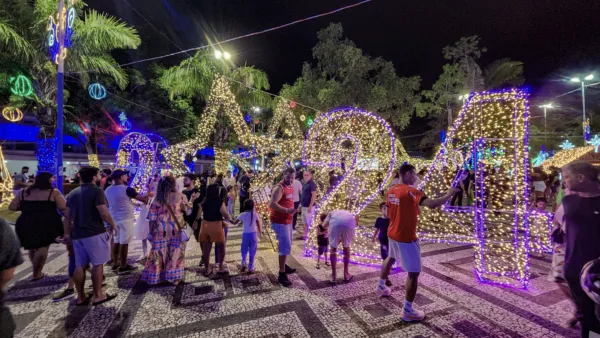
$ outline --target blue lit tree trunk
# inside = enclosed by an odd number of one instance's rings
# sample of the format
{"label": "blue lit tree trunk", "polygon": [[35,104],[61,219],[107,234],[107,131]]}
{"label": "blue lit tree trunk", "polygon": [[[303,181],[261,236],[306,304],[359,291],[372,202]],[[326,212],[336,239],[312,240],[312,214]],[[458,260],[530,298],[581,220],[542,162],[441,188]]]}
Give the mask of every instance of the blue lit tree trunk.
{"label": "blue lit tree trunk", "polygon": [[45,138],[39,138],[37,142],[36,156],[38,161],[38,172],[44,171],[51,172],[56,174],[56,155],[57,147],[56,138],[53,136]]}

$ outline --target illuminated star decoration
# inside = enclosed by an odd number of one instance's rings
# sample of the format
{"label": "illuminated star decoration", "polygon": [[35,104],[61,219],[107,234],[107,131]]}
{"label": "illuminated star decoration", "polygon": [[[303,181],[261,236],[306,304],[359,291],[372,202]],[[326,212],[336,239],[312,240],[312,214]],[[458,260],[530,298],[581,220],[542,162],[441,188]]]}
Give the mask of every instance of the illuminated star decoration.
{"label": "illuminated star decoration", "polygon": [[129,122],[125,113],[123,112],[121,112],[119,116],[121,130],[127,131],[131,129],[132,127],[131,122]]}
{"label": "illuminated star decoration", "polygon": [[545,160],[549,158],[549,154],[542,148],[535,158],[532,159],[532,165],[535,167],[537,167],[541,165]]}
{"label": "illuminated star decoration", "polygon": [[594,151],[597,153],[600,146],[600,137],[597,135],[595,135],[591,140],[586,142],[587,143],[594,147]]}
{"label": "illuminated star decoration", "polygon": [[564,142],[559,145],[560,148],[564,150],[573,149],[575,146],[569,140],[565,140]]}

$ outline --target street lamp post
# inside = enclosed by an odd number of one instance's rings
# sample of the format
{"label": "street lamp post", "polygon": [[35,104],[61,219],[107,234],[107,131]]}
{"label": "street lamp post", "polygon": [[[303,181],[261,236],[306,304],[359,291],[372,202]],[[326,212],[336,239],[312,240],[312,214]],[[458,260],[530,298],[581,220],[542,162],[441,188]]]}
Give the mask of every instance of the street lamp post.
{"label": "street lamp post", "polygon": [[544,132],[546,141],[547,143],[547,109],[555,107],[551,104],[553,103],[549,103],[547,104],[541,105],[540,107],[544,109]]}
{"label": "street lamp post", "polygon": [[[577,83],[581,83],[582,104],[583,116],[583,122],[582,126],[586,124],[585,123],[586,121],[585,100],[585,81],[593,80],[594,76],[593,74],[588,74],[590,75],[585,76],[583,80],[581,80],[577,77],[573,78],[569,81]],[[582,127],[583,133],[584,141],[586,141],[586,134],[585,129],[586,128]]]}

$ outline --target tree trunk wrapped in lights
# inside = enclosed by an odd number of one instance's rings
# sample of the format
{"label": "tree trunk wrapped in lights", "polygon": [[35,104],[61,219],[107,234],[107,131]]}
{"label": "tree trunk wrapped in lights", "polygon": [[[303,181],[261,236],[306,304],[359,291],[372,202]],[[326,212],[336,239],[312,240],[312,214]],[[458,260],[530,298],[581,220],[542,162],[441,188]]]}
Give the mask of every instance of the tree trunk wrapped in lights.
{"label": "tree trunk wrapped in lights", "polygon": [[98,154],[92,154],[88,153],[88,162],[90,166],[98,168],[100,167],[100,162],[98,156]]}
{"label": "tree trunk wrapped in lights", "polygon": [[225,175],[228,169],[229,163],[229,161],[231,157],[231,150],[229,149],[223,148],[219,148],[215,147],[214,149],[215,159],[215,165],[214,163],[216,175],[217,174],[221,174]]}
{"label": "tree trunk wrapped in lights", "polygon": [[0,207],[8,204],[12,201],[13,197],[13,181],[10,173],[6,165],[1,146],[0,149]]}

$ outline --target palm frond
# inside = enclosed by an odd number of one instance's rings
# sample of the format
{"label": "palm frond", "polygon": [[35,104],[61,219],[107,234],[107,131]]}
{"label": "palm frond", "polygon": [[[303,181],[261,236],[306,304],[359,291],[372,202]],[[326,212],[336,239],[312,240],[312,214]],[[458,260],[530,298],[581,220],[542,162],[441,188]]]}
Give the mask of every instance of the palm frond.
{"label": "palm frond", "polygon": [[484,74],[484,80],[486,89],[496,89],[505,86],[517,86],[523,84],[524,80],[523,75],[523,62],[517,61],[513,61],[507,58],[496,60],[486,67]]}
{"label": "palm frond", "polygon": [[4,49],[8,50],[12,54],[18,58],[29,59],[33,56],[34,50],[30,43],[17,32],[17,31],[6,19],[0,18],[0,40]]}
{"label": "palm frond", "polygon": [[77,72],[84,87],[89,83],[89,74],[82,71],[86,70],[93,69],[100,73],[111,77],[119,88],[125,89],[128,83],[128,75],[123,69],[119,67],[116,61],[112,57],[107,54],[105,55],[88,55],[75,52],[71,56],[66,58],[66,66],[70,71]]}
{"label": "palm frond", "polygon": [[74,44],[74,48],[85,48],[86,53],[94,52],[109,51],[115,49],[135,49],[140,45],[141,41],[136,29],[128,25],[124,22],[112,16],[92,10],[85,12],[83,21],[77,19],[73,38]]}
{"label": "palm frond", "polygon": [[270,86],[267,74],[263,71],[252,66],[244,66],[236,68],[232,73],[230,77],[234,80],[242,83],[246,87],[254,88],[262,90],[269,90]]}
{"label": "palm frond", "polygon": [[215,73],[218,71],[210,60],[202,55],[197,54],[193,57],[182,61],[180,65],[172,67],[163,71],[158,81],[159,86],[168,91],[171,98],[178,95],[189,96],[197,95],[203,99],[207,99],[209,95]]}

